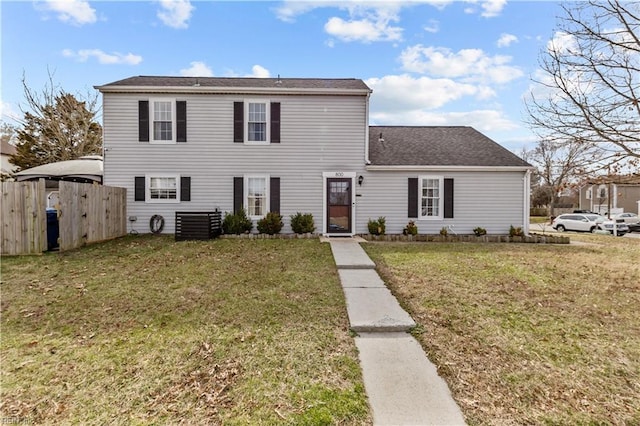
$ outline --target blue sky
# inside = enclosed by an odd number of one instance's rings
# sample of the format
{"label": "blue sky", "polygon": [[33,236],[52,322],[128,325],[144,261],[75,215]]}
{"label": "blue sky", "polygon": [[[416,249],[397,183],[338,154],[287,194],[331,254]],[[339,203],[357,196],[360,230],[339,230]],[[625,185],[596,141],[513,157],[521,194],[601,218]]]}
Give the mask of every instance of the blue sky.
{"label": "blue sky", "polygon": [[1,24],[1,94],[3,119],[16,115],[25,106],[21,83],[23,74],[31,88],[44,89],[50,70],[55,80],[66,92],[85,95],[95,86],[136,75],[183,75],[216,76],[361,78],[372,88],[370,124],[387,125],[471,125],[515,152],[534,146],[535,138],[523,122],[524,114],[523,96],[530,90],[532,77],[538,72],[539,53],[555,35],[556,16],[563,14],[558,2],[482,0],[474,1],[291,1],[271,2],[162,0],[158,1],[103,1],[67,0],[63,1],[4,1],[0,2]]}

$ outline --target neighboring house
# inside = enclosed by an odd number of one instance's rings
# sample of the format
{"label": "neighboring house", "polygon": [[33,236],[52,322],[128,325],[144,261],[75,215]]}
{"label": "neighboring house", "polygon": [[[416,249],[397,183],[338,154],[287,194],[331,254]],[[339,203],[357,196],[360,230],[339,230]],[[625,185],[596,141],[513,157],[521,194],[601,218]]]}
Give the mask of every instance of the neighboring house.
{"label": "neighboring house", "polygon": [[17,170],[16,166],[10,163],[10,159],[16,152],[16,148],[7,141],[3,139],[1,142],[0,159],[0,173],[4,176],[10,175]]}
{"label": "neighboring house", "polygon": [[286,225],[282,232],[291,232],[289,217],[297,212],[313,214],[317,232],[328,235],[351,235],[368,232],[367,221],[383,216],[387,218],[387,233],[400,234],[410,219],[415,221],[421,233],[438,233],[442,227],[452,225],[455,232],[470,233],[477,226],[486,228],[489,233],[507,233],[510,225],[528,229],[530,165],[470,127],[369,127],[368,113],[371,90],[360,79],[324,79],[149,77],[139,76],[96,87],[103,94],[103,119],[105,158],[104,184],[128,188],[128,214],[136,230],[146,232],[151,215],[162,215],[165,220],[164,232],[173,233],[175,211],[213,211],[232,212],[244,207],[254,222],[270,211],[280,212]]}
{"label": "neighboring house", "polygon": [[610,212],[612,214],[624,212],[631,212],[640,214],[640,176],[635,175],[614,177],[608,180],[591,181],[580,187],[580,208],[603,214]]}
{"label": "neighboring house", "polygon": [[55,208],[58,204],[58,197],[59,181],[66,181],[101,184],[103,179],[103,157],[96,155],[89,155],[73,160],[69,160],[50,163],[23,170],[15,174],[16,181],[32,181],[41,179],[45,179],[45,187],[47,199],[47,207]]}

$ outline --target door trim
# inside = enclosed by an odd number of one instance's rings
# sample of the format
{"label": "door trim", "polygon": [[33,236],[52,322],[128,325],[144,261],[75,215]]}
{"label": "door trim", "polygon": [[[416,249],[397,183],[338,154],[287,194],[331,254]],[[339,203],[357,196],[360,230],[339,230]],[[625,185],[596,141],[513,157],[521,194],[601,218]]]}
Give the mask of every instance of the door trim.
{"label": "door trim", "polygon": [[[356,179],[356,172],[336,171],[322,172],[323,180],[323,203],[322,226],[322,234],[326,236],[354,236],[356,227],[355,219],[356,217],[355,189]],[[351,232],[345,233],[328,233],[327,224],[328,219],[327,212],[327,182],[329,178],[351,179],[351,211],[350,226]]]}

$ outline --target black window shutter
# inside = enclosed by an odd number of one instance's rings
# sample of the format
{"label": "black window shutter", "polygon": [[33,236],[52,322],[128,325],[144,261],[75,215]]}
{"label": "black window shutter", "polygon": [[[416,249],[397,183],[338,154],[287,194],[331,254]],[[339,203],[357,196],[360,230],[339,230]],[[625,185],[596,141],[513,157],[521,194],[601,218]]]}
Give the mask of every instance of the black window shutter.
{"label": "black window shutter", "polygon": [[135,177],[134,202],[135,201],[145,201],[146,194],[145,193],[145,177],[143,176],[141,177]]}
{"label": "black window shutter", "polygon": [[139,142],[149,142],[149,101],[139,101]]}
{"label": "black window shutter", "polygon": [[234,213],[238,213],[243,207],[243,181],[244,181],[243,177],[234,177],[233,191],[233,209]]}
{"label": "black window shutter", "polygon": [[270,120],[271,121],[270,128],[271,143],[280,143],[280,102],[276,103],[271,103]]}
{"label": "black window shutter", "polygon": [[280,177],[270,177],[270,212],[280,213]]}
{"label": "black window shutter", "polygon": [[418,200],[419,196],[418,191],[418,178],[408,178],[408,218],[418,218]]}
{"label": "black window shutter", "polygon": [[191,201],[190,193],[191,183],[191,178],[186,176],[181,176],[180,181],[180,201]]}
{"label": "black window shutter", "polygon": [[176,142],[187,142],[187,105],[186,101],[176,101]]}
{"label": "black window shutter", "polygon": [[454,179],[446,178],[444,181],[444,218],[454,218]]}
{"label": "black window shutter", "polygon": [[234,124],[233,128],[234,136],[234,143],[244,143],[244,102],[234,102]]}

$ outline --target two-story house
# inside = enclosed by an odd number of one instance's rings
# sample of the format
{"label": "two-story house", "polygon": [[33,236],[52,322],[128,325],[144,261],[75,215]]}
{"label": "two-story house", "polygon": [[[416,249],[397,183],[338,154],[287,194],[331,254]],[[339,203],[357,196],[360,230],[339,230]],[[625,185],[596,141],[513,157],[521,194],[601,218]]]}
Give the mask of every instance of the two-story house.
{"label": "two-story house", "polygon": [[580,195],[579,202],[580,208],[589,210],[602,214],[609,213],[613,214],[625,212],[630,212],[640,214],[640,176],[636,175],[630,175],[626,176],[616,176],[608,178],[604,178],[587,182],[579,188]]}
{"label": "two-story house", "polygon": [[104,161],[104,184],[128,188],[128,215],[137,219],[132,225],[139,232],[149,232],[147,222],[155,214],[165,218],[164,232],[174,233],[174,211],[236,211],[243,207],[254,222],[271,210],[282,214],[285,225],[283,232],[290,232],[289,217],[297,212],[313,214],[318,232],[327,235],[350,235],[366,233],[368,220],[386,216],[388,233],[400,233],[410,219],[416,222],[420,233],[438,233],[442,227],[452,225],[457,233],[471,233],[474,227],[485,227],[489,233],[507,233],[510,225],[528,228],[530,165],[471,127],[431,127],[369,126],[369,99],[373,91],[360,79],[231,78],[156,77],[139,76],[96,87],[103,95]]}

